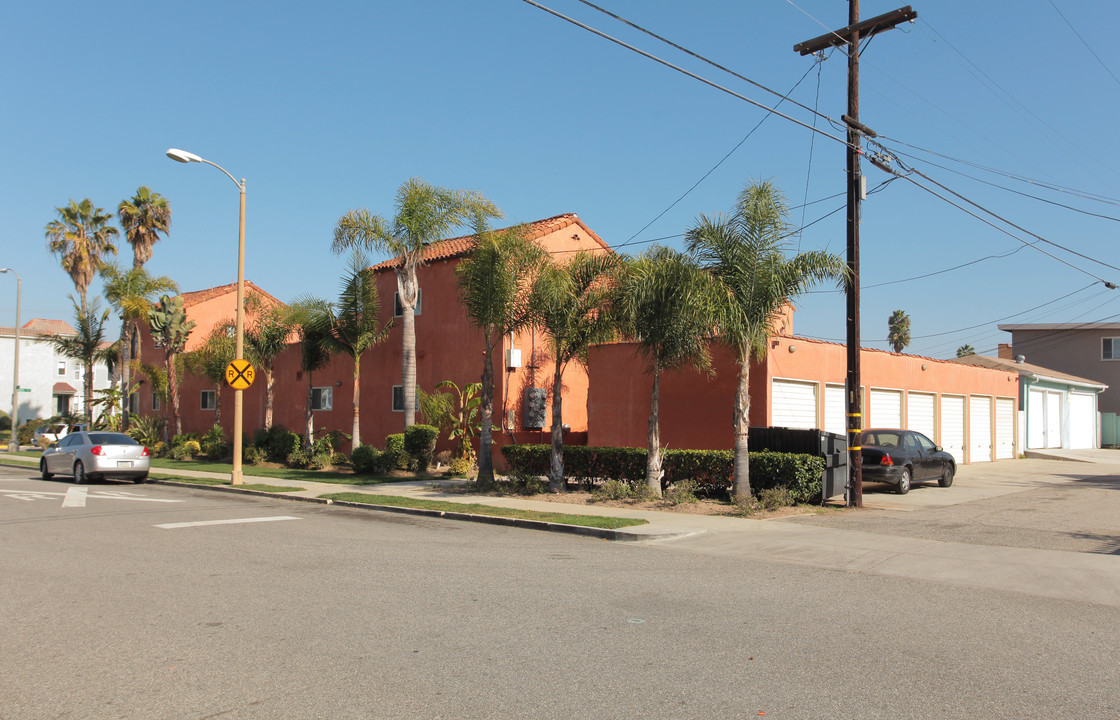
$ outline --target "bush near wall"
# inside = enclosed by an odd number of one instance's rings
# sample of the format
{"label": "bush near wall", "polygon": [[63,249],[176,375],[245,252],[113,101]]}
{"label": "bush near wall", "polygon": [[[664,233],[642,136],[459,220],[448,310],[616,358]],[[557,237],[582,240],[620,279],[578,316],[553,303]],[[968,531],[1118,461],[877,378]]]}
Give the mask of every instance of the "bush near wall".
{"label": "bush near wall", "polygon": [[439,430],[433,426],[421,424],[417,424],[407,427],[404,434],[404,448],[420,472],[425,472],[432,463],[436,444],[439,434]]}
{"label": "bush near wall", "polygon": [[[761,490],[779,487],[788,488],[793,502],[810,502],[820,497],[824,459],[809,455],[761,451],[749,453],[751,491],[756,494]],[[596,480],[613,479],[635,484],[644,482],[647,450],[643,448],[625,448],[570,446],[564,448],[565,474],[569,479],[583,483]],[[733,452],[724,450],[684,450],[668,449],[662,455],[663,487],[685,480],[693,479],[701,490],[728,492],[732,486]],[[550,445],[507,445],[500,449],[512,471],[535,475],[548,475],[551,449]]]}

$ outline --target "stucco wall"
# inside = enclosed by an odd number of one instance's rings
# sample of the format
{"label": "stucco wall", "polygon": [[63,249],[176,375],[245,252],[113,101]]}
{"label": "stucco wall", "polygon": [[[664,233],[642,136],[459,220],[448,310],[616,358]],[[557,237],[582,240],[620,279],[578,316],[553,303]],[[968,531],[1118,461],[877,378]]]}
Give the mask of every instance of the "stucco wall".
{"label": "stucco wall", "polygon": [[1012,330],[1012,355],[1023,355],[1028,363],[1109,385],[1108,389],[1098,396],[1098,408],[1100,412],[1120,413],[1120,360],[1102,360],[1101,339],[1107,337],[1120,338],[1120,325],[1111,328]]}

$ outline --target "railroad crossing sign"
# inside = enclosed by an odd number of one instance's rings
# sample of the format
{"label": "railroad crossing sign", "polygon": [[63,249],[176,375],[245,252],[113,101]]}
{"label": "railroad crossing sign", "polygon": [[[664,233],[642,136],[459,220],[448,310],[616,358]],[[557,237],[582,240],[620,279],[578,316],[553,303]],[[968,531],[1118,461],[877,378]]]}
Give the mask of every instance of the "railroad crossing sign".
{"label": "railroad crossing sign", "polygon": [[249,388],[253,383],[255,376],[255,370],[252,364],[248,361],[244,359],[235,359],[228,364],[225,371],[225,377],[229,385],[236,390],[244,390]]}

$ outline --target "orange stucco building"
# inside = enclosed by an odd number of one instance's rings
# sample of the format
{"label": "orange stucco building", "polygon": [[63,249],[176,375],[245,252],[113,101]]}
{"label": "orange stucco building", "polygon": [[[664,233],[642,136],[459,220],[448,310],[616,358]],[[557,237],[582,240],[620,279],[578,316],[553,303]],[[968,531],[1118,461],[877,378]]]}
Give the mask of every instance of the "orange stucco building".
{"label": "orange stucco building", "polygon": [[[904,427],[919,430],[952,453],[960,464],[1017,456],[1018,395],[1016,373],[927,358],[865,349],[861,353],[865,427]],[[751,425],[817,428],[844,434],[846,353],[844,345],[794,337],[792,305],[777,318],[767,357],[752,364],[750,376]],[[610,343],[591,348],[588,369],[572,362],[564,375],[563,419],[567,443],[645,447],[651,382],[632,343]],[[484,338],[469,323],[459,297],[454,267],[470,250],[469,236],[436,242],[427,248],[418,276],[420,295],[415,323],[417,386],[430,393],[440,381],[451,380],[461,387],[480,380]],[[690,369],[662,375],[660,414],[662,443],[671,448],[732,448],[732,408],[738,370],[732,353],[719,344],[713,346],[715,375],[708,377]],[[511,442],[549,442],[552,364],[545,337],[532,330],[505,338],[495,353],[495,424],[503,429],[494,436],[496,448]],[[337,356],[310,378],[300,368],[300,346],[294,342],[275,360],[273,423],[302,433],[308,387],[316,388],[315,429],[350,432],[353,419],[353,362],[348,356]],[[403,413],[394,407],[394,388],[401,386],[401,329],[398,321],[383,342],[362,355],[360,413],[362,443],[383,447],[385,436],[403,431]],[[224,427],[232,426],[233,390],[189,374],[180,380],[181,415],[185,431],[204,432],[216,422],[219,405]],[[528,224],[530,235],[554,255],[579,251],[612,252],[609,246],[572,213]],[[198,348],[215,324],[235,317],[234,284],[183,295],[188,314],[197,324],[186,349]],[[265,425],[265,384],[259,379],[244,395],[244,428],[249,435]],[[397,282],[392,259],[375,266],[384,322],[393,319]],[[153,413],[152,392],[146,383],[138,394],[141,414]],[[146,363],[162,356],[145,333],[143,350]],[[269,302],[279,301],[249,282],[249,290]],[[541,402],[535,414],[526,405],[530,396]]]}

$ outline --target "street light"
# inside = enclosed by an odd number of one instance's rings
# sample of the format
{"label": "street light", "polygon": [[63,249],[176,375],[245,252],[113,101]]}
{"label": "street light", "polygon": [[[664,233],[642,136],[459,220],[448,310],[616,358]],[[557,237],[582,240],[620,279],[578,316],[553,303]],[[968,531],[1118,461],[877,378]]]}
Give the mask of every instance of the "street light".
{"label": "street light", "polygon": [[9,445],[9,452],[18,452],[19,448],[18,431],[19,357],[20,333],[20,319],[22,280],[16,272],[9,268],[0,268],[0,273],[11,273],[17,277],[17,297],[14,342],[15,347],[14,352],[13,381],[11,423],[11,435]]}
{"label": "street light", "polygon": [[[239,181],[221,166],[192,153],[172,147],[165,152],[168,157],[178,162],[185,163],[198,162],[208,164],[220,170],[238,186],[240,194],[236,307],[236,355],[238,360],[243,359],[244,331],[244,268],[245,204],[246,183],[244,177]],[[243,406],[243,391],[235,388],[233,442],[233,464],[230,483],[234,485],[242,484]]]}

